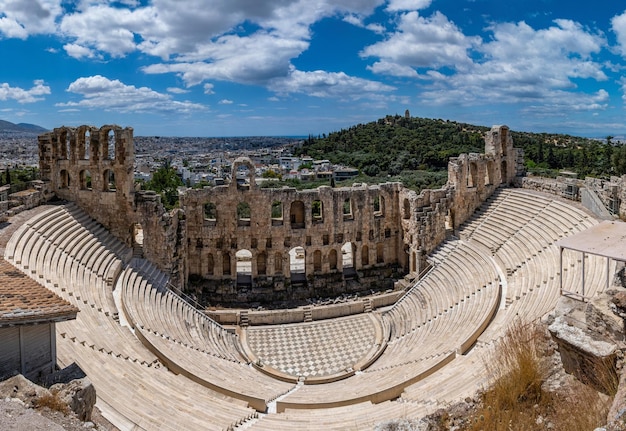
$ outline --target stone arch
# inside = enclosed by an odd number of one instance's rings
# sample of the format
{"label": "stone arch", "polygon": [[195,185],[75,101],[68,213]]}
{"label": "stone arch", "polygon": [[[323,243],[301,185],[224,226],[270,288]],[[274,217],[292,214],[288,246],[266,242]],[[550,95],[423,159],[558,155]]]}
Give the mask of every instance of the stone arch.
{"label": "stone arch", "polygon": [[282,201],[276,200],[278,201],[273,201],[271,205],[271,217],[272,225],[277,226],[279,226],[283,224],[283,206]]}
{"label": "stone arch", "polygon": [[214,275],[214,273],[215,263],[213,254],[209,253],[207,256],[207,275],[211,275],[210,276]]}
{"label": "stone arch", "polygon": [[250,158],[246,157],[239,157],[233,162],[232,171],[233,178],[232,181],[238,188],[245,189],[249,189],[255,187],[255,167],[253,163]]}
{"label": "stone arch", "polygon": [[70,186],[70,176],[69,172],[65,169],[64,169],[60,171],[60,179],[59,188],[64,189],[68,189]]}
{"label": "stone arch", "polygon": [[290,276],[293,281],[305,281],[306,263],[305,249],[300,246],[296,246],[289,251]]}
{"label": "stone arch", "polygon": [[453,230],[455,226],[454,221],[454,210],[450,208],[449,208],[445,217],[445,229],[448,230]]}
{"label": "stone arch", "polygon": [[71,157],[71,130],[67,128],[61,128],[57,136],[58,136],[56,145],[57,147],[57,159],[62,159],[69,160]]}
{"label": "stone arch", "polygon": [[207,221],[211,222],[215,222],[217,218],[217,207],[215,203],[211,202],[208,202],[204,204],[203,208],[203,212],[204,220]]}
{"label": "stone arch", "polygon": [[236,263],[236,275],[237,285],[251,285],[252,279],[252,252],[246,249],[240,249],[235,253]]}
{"label": "stone arch", "polygon": [[100,129],[99,136],[99,141],[101,148],[102,160],[109,160],[114,161],[116,154],[116,139],[114,131],[115,127],[113,126],[104,126]]}
{"label": "stone arch", "polygon": [[257,259],[257,274],[260,275],[266,275],[267,273],[267,254],[264,252],[262,252],[258,254]]}
{"label": "stone arch", "polygon": [[487,160],[486,164],[485,177],[485,185],[492,185],[494,182],[494,161],[492,160]]}
{"label": "stone arch", "polygon": [[468,163],[467,188],[468,187],[472,188],[473,187],[477,187],[478,183],[478,167],[476,161],[472,161]]}
{"label": "stone arch", "polygon": [[223,253],[222,251],[222,274],[225,275],[231,275],[231,258],[229,253],[224,251]]}
{"label": "stone arch", "polygon": [[113,170],[109,169],[108,169],[103,172],[103,187],[102,191],[114,191],[116,190],[116,186],[115,177]]}
{"label": "stone arch", "polygon": [[501,184],[506,184],[508,180],[507,175],[507,162],[506,160],[502,160],[501,163]]}
{"label": "stone arch", "polygon": [[314,272],[318,272],[322,270],[322,254],[320,250],[315,250],[313,254],[313,258]]}
{"label": "stone arch", "polygon": [[383,196],[379,195],[378,195],[374,197],[373,206],[373,212],[374,216],[383,216],[385,209],[385,201]]}
{"label": "stone arch", "polygon": [[283,271],[283,256],[281,252],[276,252],[274,256],[274,273],[277,274],[281,274]]}
{"label": "stone arch", "polygon": [[250,205],[246,202],[239,202],[237,206],[237,222],[238,226],[250,226],[251,220],[251,210]]}
{"label": "stone arch", "polygon": [[344,220],[345,219],[351,219],[353,218],[353,214],[352,203],[350,198],[346,198],[343,203],[342,210]]}
{"label": "stone arch", "polygon": [[361,262],[362,266],[368,266],[369,264],[369,248],[367,245],[363,245],[362,249],[361,250]]}
{"label": "stone arch", "polygon": [[292,229],[301,229],[305,227],[305,207],[303,202],[299,200],[291,202],[290,211],[290,220]]}
{"label": "stone arch", "polygon": [[351,242],[347,242],[342,245],[341,249],[342,257],[342,265],[343,269],[350,268],[354,267],[354,246]]}
{"label": "stone arch", "polygon": [[337,268],[338,263],[337,252],[335,249],[331,249],[328,254],[329,266],[330,270],[336,270]]}
{"label": "stone arch", "polygon": [[313,222],[323,222],[324,219],[323,214],[323,203],[321,200],[317,199],[318,200],[313,200],[311,206],[311,216]]}
{"label": "stone arch", "polygon": [[77,159],[82,160],[90,160],[91,154],[93,152],[91,148],[91,128],[88,126],[80,126],[76,131],[76,141]]}
{"label": "stone arch", "polygon": [[385,262],[384,253],[384,244],[379,242],[376,246],[376,262],[377,264],[381,264]]}
{"label": "stone arch", "polygon": [[86,169],[84,169],[79,172],[79,186],[81,190],[92,190],[92,177],[90,171]]}
{"label": "stone arch", "polygon": [[410,203],[407,197],[403,201],[403,219],[407,220],[410,219]]}
{"label": "stone arch", "polygon": [[144,240],[144,231],[142,225],[139,223],[134,223],[131,227],[131,238],[133,250],[139,254],[143,254]]}

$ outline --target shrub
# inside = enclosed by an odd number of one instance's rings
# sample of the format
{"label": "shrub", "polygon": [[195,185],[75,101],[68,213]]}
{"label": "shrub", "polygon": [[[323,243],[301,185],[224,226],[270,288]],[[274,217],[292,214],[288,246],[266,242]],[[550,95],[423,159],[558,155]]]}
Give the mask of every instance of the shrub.
{"label": "shrub", "polygon": [[55,391],[39,396],[34,402],[34,407],[40,409],[46,408],[63,413],[65,415],[69,414],[70,410],[67,404],[63,401],[59,395],[59,393]]}

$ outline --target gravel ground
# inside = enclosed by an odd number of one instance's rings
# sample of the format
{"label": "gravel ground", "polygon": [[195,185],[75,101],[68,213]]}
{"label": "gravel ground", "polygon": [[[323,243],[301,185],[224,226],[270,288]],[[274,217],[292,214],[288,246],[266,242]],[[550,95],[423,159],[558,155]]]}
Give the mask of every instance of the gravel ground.
{"label": "gravel ground", "polygon": [[26,407],[22,401],[14,398],[5,398],[0,401],[0,430],[23,431],[84,431],[90,429],[104,431],[120,431],[104,418],[95,406],[94,409],[91,422],[82,422],[72,413],[68,415],[45,408],[41,410],[37,410]]}

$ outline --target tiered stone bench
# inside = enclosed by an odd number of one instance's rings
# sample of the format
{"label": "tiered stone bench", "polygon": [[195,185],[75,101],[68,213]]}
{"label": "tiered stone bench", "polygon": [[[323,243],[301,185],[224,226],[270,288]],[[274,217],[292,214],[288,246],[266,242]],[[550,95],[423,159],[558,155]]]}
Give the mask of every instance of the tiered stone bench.
{"label": "tiered stone bench", "polygon": [[[14,232],[4,251],[7,260],[81,309],[76,321],[58,323],[58,356],[65,365],[75,361],[87,372],[97,388],[101,409],[123,429],[230,429],[241,424],[243,429],[366,429],[385,419],[421,415],[470,395],[489,382],[485,367],[497,340],[515,320],[534,321],[553,308],[560,294],[559,239],[595,225],[597,221],[574,205],[541,194],[517,189],[499,189],[459,230],[460,239],[442,243],[429,259],[432,269],[409,289],[391,309],[342,318],[278,327],[240,329],[238,334],[229,332],[167,289],[168,277],[144,259],[131,259],[132,252],[73,204],[56,206],[39,213]],[[353,338],[368,346],[366,359],[348,367],[337,359],[325,369],[343,368],[338,374],[330,371],[317,380],[289,371],[289,357],[263,350],[269,344],[287,344],[309,338],[306,332],[339,334],[346,343],[329,341],[329,351],[338,346],[355,351],[343,327],[350,324]],[[585,295],[592,296],[606,287],[606,260],[590,255],[585,258]],[[580,294],[582,254],[566,250],[563,254],[563,288]],[[280,373],[268,372],[268,362],[280,367]],[[121,295],[114,301],[113,290]]]}

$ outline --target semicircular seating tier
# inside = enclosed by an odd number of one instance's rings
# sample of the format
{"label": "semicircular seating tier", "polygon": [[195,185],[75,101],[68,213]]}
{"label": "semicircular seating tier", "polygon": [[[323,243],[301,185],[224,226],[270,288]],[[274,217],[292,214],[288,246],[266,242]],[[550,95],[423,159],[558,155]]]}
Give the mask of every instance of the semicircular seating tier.
{"label": "semicircular seating tier", "polygon": [[[167,288],[169,279],[147,260],[132,258],[133,252],[73,204],[60,205],[39,213],[15,231],[6,247],[4,258],[81,309],[76,321],[58,324],[58,352],[61,363],[77,362],[96,385],[99,404],[107,416],[124,429],[230,429],[242,424],[247,429],[281,429],[296,426],[302,429],[360,429],[390,418],[426,414],[447,403],[469,396],[489,382],[483,366],[493,351],[494,343],[516,319],[536,320],[554,307],[560,293],[560,261],[558,240],[598,223],[578,207],[548,196],[519,189],[499,189],[460,229],[459,239],[448,239],[428,258],[434,267],[423,277],[412,285],[395,305],[386,311],[292,325],[239,328],[237,333],[229,332]],[[603,289],[615,264],[608,269],[603,258],[585,256],[585,275],[580,272],[583,256],[566,250],[563,254],[563,282],[569,291],[580,292],[584,276],[587,297]]]}

